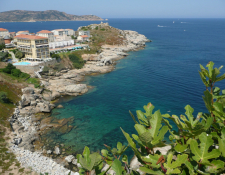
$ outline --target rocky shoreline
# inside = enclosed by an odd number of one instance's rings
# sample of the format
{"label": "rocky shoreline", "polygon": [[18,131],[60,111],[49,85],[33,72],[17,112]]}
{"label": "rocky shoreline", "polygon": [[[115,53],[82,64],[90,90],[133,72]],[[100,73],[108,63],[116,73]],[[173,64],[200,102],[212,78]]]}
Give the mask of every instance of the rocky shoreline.
{"label": "rocky shoreline", "polygon": [[[72,119],[64,119],[52,122],[52,118],[44,116],[40,117],[36,117],[38,113],[50,113],[56,106],[51,101],[56,99],[63,95],[75,96],[85,94],[88,90],[88,85],[79,83],[84,79],[84,75],[99,74],[106,73],[114,70],[114,65],[116,60],[123,58],[128,55],[128,51],[136,51],[145,48],[145,43],[150,41],[143,35],[136,33],[138,32],[127,30],[120,30],[121,35],[126,39],[122,45],[103,45],[102,50],[100,54],[96,54],[82,55],[83,59],[87,61],[85,65],[82,69],[66,69],[56,73],[50,72],[42,76],[41,82],[44,88],[40,89],[36,89],[31,87],[27,87],[22,90],[23,94],[20,102],[13,115],[9,120],[13,131],[13,135],[9,144],[9,146],[16,156],[18,161],[26,168],[31,167],[33,171],[40,173],[46,173],[55,175],[58,174],[69,174],[70,170],[66,168],[72,163],[75,167],[79,167],[75,158],[71,155],[67,156],[60,156],[59,164],[54,161],[51,157],[54,155],[60,155],[62,151],[59,146],[55,146],[55,150],[47,150],[43,147],[37,153],[34,142],[39,140],[40,135],[52,128],[56,129],[62,132],[68,132],[73,128],[69,124]],[[71,172],[71,175],[80,173]],[[75,168],[75,172],[79,169]]]}

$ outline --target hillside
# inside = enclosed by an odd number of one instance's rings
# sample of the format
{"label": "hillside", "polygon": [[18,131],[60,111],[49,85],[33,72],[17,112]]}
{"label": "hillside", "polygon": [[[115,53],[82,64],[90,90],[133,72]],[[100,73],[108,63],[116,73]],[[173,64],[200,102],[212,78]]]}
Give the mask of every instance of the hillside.
{"label": "hillside", "polygon": [[0,22],[20,22],[39,21],[78,21],[83,20],[81,21],[90,20],[103,20],[103,19],[97,16],[93,15],[80,15],[82,16],[67,14],[67,13],[54,10],[40,11],[32,11],[18,10],[14,10],[12,11],[0,12]]}

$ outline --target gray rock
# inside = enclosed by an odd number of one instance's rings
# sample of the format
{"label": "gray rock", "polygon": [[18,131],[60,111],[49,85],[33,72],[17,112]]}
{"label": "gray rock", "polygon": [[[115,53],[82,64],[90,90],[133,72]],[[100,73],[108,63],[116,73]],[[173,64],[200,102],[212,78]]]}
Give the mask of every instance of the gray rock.
{"label": "gray rock", "polygon": [[50,100],[55,100],[55,99],[60,97],[60,93],[54,90],[53,89],[51,97],[53,98]]}
{"label": "gray rock", "polygon": [[49,150],[48,149],[47,154],[52,154],[52,152],[53,151]]}
{"label": "gray rock", "polygon": [[35,101],[31,101],[30,104],[30,106],[36,106],[37,102]]}
{"label": "gray rock", "polygon": [[73,159],[74,159],[76,158],[72,155],[70,155],[66,157],[65,160],[69,163],[73,161]]}
{"label": "gray rock", "polygon": [[55,154],[59,155],[60,154],[60,150],[59,147],[55,146]]}
{"label": "gray rock", "polygon": [[61,105],[58,105],[57,107],[58,109],[63,108],[65,108]]}
{"label": "gray rock", "polygon": [[49,104],[41,103],[37,103],[36,107],[35,111],[36,109],[36,113],[39,112],[51,112],[51,108],[50,108]]}
{"label": "gray rock", "polygon": [[23,94],[34,94],[34,89],[30,87],[25,87],[27,88],[22,89]]}
{"label": "gray rock", "polygon": [[73,159],[72,162],[72,164],[77,165],[77,161],[79,161],[77,159]]}

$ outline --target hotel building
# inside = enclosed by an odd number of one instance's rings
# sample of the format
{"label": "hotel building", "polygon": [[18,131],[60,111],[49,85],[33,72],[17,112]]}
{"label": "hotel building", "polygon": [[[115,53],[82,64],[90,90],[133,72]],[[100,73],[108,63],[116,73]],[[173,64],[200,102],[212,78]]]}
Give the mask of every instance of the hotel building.
{"label": "hotel building", "polygon": [[48,38],[40,36],[26,35],[22,34],[14,37],[17,41],[17,47],[20,51],[25,53],[25,58],[50,58],[49,46],[48,39]]}

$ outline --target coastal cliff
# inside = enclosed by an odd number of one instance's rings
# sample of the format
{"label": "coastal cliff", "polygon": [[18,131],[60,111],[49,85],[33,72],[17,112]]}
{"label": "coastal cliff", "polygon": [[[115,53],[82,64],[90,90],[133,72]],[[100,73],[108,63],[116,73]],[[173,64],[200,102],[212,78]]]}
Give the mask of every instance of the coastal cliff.
{"label": "coastal cliff", "polygon": [[[134,31],[114,29],[119,33],[122,39],[119,43],[111,45],[107,43],[100,45],[100,52],[95,54],[87,54],[81,55],[86,62],[85,66],[81,69],[72,69],[66,68],[58,72],[49,72],[42,75],[41,81],[44,88],[38,89],[28,87],[22,90],[23,94],[20,102],[10,120],[10,122],[14,132],[14,137],[11,138],[10,147],[15,154],[19,162],[26,168],[32,167],[34,171],[41,173],[58,174],[67,174],[71,171],[68,168],[71,163],[76,167],[72,171],[77,171],[79,166],[80,166],[76,159],[73,157],[72,152],[66,152],[66,149],[63,144],[57,143],[51,148],[48,146],[52,139],[45,140],[45,144],[36,145],[37,142],[41,142],[41,138],[46,132],[55,131],[63,133],[67,133],[74,129],[70,124],[74,118],[55,120],[53,112],[52,116],[49,115],[52,110],[56,106],[50,102],[64,95],[70,95],[75,96],[85,94],[88,90],[88,85],[80,83],[86,75],[106,73],[114,70],[115,61],[123,58],[128,55],[128,51],[137,51],[145,47],[145,43],[150,41],[145,36]],[[48,115],[41,116],[37,115],[41,112]],[[49,157],[55,158],[59,164]],[[74,172],[73,172],[70,174],[79,174]],[[106,24],[107,27],[112,27]],[[60,108],[64,106],[57,106]]]}
{"label": "coastal cliff", "polygon": [[103,19],[97,16],[93,15],[80,15],[82,16],[69,14],[55,10],[39,11],[34,11],[18,10],[14,10],[12,11],[0,12],[0,22],[26,22],[45,21],[88,21],[103,20]]}

